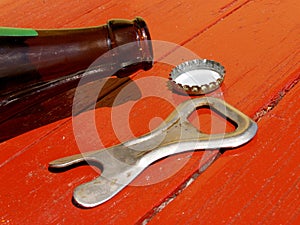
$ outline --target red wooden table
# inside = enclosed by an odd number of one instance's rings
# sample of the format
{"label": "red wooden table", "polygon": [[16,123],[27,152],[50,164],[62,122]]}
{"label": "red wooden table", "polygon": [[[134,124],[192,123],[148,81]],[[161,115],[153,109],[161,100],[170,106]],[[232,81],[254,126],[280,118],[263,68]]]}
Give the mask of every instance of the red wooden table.
{"label": "red wooden table", "polygon": [[[91,1],[77,1],[1,0],[0,5],[0,26],[43,28],[83,27],[100,25],[112,18],[123,18],[132,19],[136,16],[142,16],[147,22],[153,40],[166,41],[185,47],[201,57],[221,62],[226,68],[225,80],[221,89],[208,95],[222,98],[258,122],[259,129],[255,138],[244,146],[226,151],[220,155],[218,150],[208,152],[203,150],[171,156],[151,165],[131,184],[110,200],[93,209],[82,209],[72,204],[72,192],[75,187],[96,177],[99,173],[91,166],[82,166],[60,173],[53,173],[48,170],[48,163],[54,159],[104,147],[108,147],[141,135],[157,127],[179,103],[191,97],[178,95],[170,91],[166,84],[172,65],[157,61],[151,70],[138,72],[125,79],[112,78],[102,91],[94,113],[99,136],[92,136],[82,130],[93,112],[89,110],[77,116],[79,129],[73,130],[71,113],[57,116],[73,100],[73,96],[67,92],[32,107],[25,112],[29,126],[35,129],[25,129],[18,115],[8,123],[0,125],[1,132],[13,130],[17,134],[0,143],[0,224],[192,224],[300,224],[300,183],[299,150],[300,146],[299,131],[300,123],[299,96],[300,58],[299,49],[300,43],[299,0],[278,1],[270,0],[222,0],[214,1],[194,0],[188,1],[156,0],[149,1],[133,0],[128,2],[111,0]],[[207,124],[200,128],[209,130],[210,112],[199,110],[198,114],[193,116],[193,120],[203,119]],[[164,52],[157,46],[153,54],[159,54]],[[77,144],[78,135],[85,143]],[[173,62],[183,59],[173,58]],[[228,125],[227,131],[234,129]],[[160,61],[165,61],[161,55]]]}

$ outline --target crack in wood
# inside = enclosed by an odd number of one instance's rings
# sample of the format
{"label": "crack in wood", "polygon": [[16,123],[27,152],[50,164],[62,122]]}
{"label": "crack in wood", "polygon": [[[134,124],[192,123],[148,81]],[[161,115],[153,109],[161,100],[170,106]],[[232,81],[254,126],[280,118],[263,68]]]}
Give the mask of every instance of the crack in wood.
{"label": "crack in wood", "polygon": [[300,72],[299,75],[296,79],[292,81],[280,90],[276,95],[272,97],[268,103],[258,111],[256,112],[254,117],[253,120],[257,122],[259,122],[262,118],[263,117],[271,111],[273,110],[289,91],[293,89],[299,81],[300,79]]}
{"label": "crack in wood", "polygon": [[[142,225],[145,225],[149,223],[152,219],[154,217],[160,212],[169,204],[181,193],[191,185],[207,168],[216,160],[223,154],[218,151],[220,150],[215,150],[211,152],[202,165],[200,165],[199,169],[190,176],[184,183],[179,186],[177,190],[176,190],[163,201],[160,205],[153,209],[152,213],[141,222]],[[202,162],[204,161],[203,159]]]}

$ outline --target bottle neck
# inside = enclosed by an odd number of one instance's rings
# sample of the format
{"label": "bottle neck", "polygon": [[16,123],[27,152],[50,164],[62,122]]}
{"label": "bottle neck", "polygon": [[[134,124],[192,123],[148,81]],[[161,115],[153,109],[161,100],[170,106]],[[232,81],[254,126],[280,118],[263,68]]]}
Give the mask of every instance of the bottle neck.
{"label": "bottle neck", "polygon": [[[118,76],[123,77],[139,69],[151,69],[153,57],[150,34],[144,20],[140,18],[132,20],[111,20],[105,25],[97,27],[78,29],[44,30],[35,30],[25,29],[23,33],[15,29],[5,36],[0,36],[0,55],[1,59],[0,64],[0,95],[24,88],[24,86],[31,86],[37,83],[46,82],[86,69],[101,56],[101,63],[110,67],[117,64],[120,69],[117,73]],[[107,53],[113,49],[115,49],[111,54]],[[117,48],[121,46],[127,46],[125,47]]]}

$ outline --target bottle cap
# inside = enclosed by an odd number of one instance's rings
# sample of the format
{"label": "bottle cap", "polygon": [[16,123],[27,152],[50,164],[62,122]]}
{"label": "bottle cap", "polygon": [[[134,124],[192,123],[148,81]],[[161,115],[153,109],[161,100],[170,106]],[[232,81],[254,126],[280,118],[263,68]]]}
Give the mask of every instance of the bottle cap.
{"label": "bottle cap", "polygon": [[219,63],[211,60],[203,59],[195,59],[193,60],[184,62],[175,67],[171,72],[169,78],[171,81],[172,86],[174,90],[185,94],[192,95],[199,95],[208,93],[213,91],[219,88],[224,79],[225,74],[225,70],[223,66]]}

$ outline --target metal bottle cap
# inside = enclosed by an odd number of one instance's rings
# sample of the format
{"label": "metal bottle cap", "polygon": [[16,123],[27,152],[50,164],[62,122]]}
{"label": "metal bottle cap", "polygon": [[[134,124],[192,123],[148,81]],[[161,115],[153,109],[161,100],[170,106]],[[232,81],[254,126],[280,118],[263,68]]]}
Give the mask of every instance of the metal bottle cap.
{"label": "metal bottle cap", "polygon": [[203,59],[193,59],[195,60],[187,61],[182,63],[177,66],[171,71],[169,79],[171,80],[172,86],[176,91],[187,94],[192,95],[196,95],[205,94],[213,91],[219,88],[224,79],[225,74],[225,70],[223,66],[219,63],[211,60]]}

